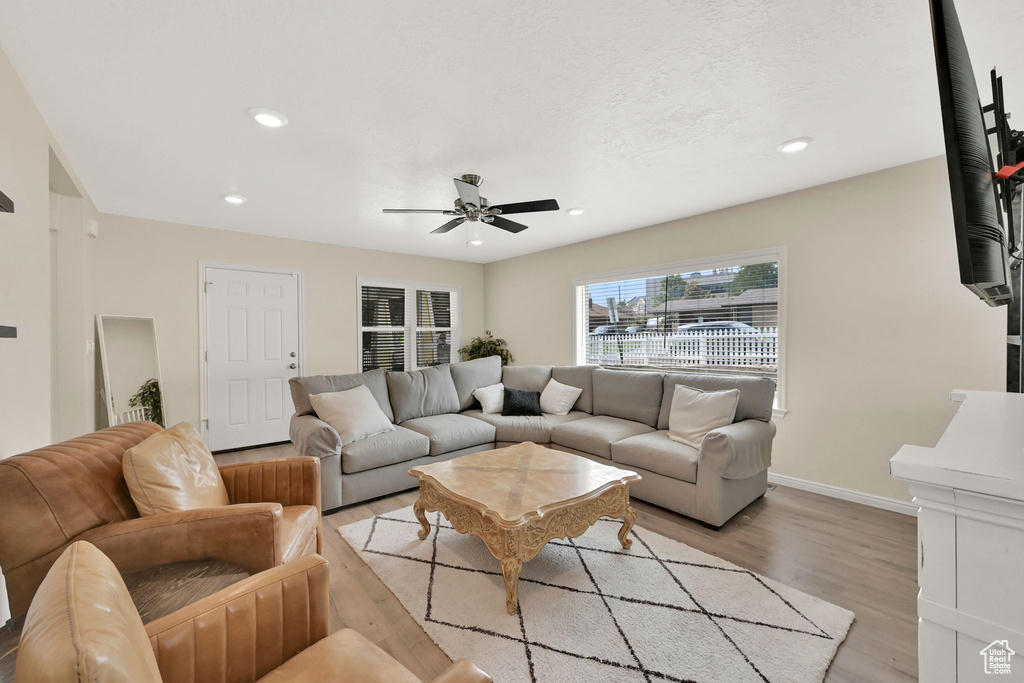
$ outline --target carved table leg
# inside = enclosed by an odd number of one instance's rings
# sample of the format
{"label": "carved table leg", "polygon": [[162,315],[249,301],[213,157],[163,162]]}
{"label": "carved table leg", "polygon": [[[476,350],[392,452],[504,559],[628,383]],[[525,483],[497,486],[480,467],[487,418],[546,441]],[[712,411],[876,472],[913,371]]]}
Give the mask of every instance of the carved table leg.
{"label": "carved table leg", "polygon": [[430,532],[430,525],[426,517],[425,511],[425,507],[421,499],[417,499],[414,505],[414,512],[422,527],[422,528],[418,533],[419,540],[425,540],[428,536]]}
{"label": "carved table leg", "polygon": [[508,557],[501,560],[502,571],[506,590],[506,606],[508,614],[513,615],[517,613],[518,605],[518,582],[523,562],[518,557]]}
{"label": "carved table leg", "polygon": [[622,516],[623,520],[623,524],[618,534],[618,538],[624,549],[630,549],[632,544],[632,539],[629,538],[628,535],[634,525],[636,519],[636,515],[633,509],[628,504]]}

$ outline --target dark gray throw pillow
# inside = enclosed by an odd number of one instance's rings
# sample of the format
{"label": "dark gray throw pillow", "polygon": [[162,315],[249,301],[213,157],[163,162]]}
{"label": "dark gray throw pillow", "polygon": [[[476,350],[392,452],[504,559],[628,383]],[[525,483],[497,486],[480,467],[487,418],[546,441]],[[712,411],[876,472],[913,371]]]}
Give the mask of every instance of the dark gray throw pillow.
{"label": "dark gray throw pillow", "polygon": [[538,416],[542,414],[540,404],[540,392],[536,392],[513,389],[506,387],[504,390],[504,397],[503,408],[501,414],[504,416]]}

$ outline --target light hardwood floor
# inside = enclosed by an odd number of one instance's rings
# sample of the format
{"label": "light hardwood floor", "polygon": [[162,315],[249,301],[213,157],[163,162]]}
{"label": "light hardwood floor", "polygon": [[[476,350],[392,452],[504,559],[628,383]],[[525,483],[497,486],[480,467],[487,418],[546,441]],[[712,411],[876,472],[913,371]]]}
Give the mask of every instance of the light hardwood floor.
{"label": "light hardwood floor", "polygon": [[[853,611],[856,619],[826,676],[826,682],[871,681],[917,681],[916,550],[916,520],[912,517],[784,487],[775,487],[716,532],[680,515],[640,501],[633,501],[639,525]],[[412,490],[331,512],[324,517],[324,554],[331,564],[332,627],[356,629],[385,649],[424,680],[430,680],[451,663],[394,596],[336,531],[337,527],[413,504],[418,494]],[[290,453],[291,444],[216,456],[220,462],[278,457]]]}

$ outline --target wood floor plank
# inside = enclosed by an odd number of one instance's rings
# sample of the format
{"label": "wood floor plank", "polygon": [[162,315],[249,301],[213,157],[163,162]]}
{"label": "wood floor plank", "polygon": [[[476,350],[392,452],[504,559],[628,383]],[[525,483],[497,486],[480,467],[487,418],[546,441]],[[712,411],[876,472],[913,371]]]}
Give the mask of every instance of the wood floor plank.
{"label": "wood floor plank", "polygon": [[[853,611],[857,617],[825,680],[830,683],[865,681],[901,683],[917,679],[917,617],[916,518],[782,486],[775,487],[717,531],[692,520],[642,501],[634,501],[638,525]],[[324,517],[324,553],[331,564],[332,627],[357,629],[427,681],[448,667],[449,657],[433,642],[389,590],[336,531],[338,527],[411,505],[418,495],[412,490],[333,511]],[[289,453],[288,446],[277,446],[216,456],[219,462],[280,457]]]}

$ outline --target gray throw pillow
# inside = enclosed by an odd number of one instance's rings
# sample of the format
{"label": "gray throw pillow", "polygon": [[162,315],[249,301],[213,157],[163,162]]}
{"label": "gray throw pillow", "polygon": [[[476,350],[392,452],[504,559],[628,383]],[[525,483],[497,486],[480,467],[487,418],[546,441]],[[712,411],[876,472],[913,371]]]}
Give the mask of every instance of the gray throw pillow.
{"label": "gray throw pillow", "polygon": [[446,364],[407,372],[387,372],[387,384],[396,424],[420,417],[459,412],[459,398],[451,374],[450,366]]}
{"label": "gray throw pillow", "polygon": [[524,391],[515,389],[511,389],[506,387],[504,391],[504,399],[503,408],[501,414],[504,416],[540,416],[542,413],[540,403],[540,392]]}

